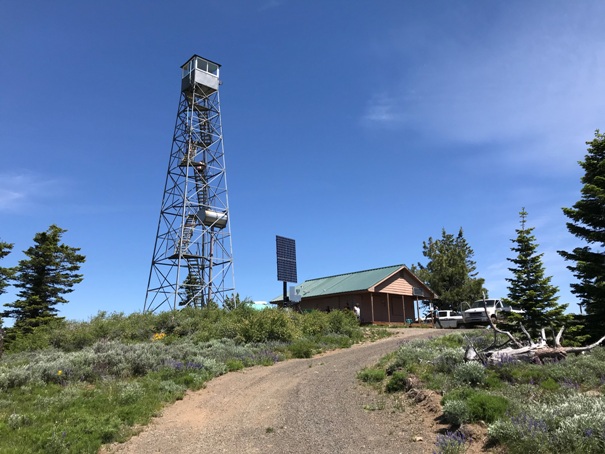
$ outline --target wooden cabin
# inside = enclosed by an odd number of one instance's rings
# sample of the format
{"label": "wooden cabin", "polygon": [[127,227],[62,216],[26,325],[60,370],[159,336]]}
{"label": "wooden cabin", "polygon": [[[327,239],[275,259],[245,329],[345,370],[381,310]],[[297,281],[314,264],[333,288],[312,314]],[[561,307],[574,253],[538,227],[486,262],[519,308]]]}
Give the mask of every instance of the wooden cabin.
{"label": "wooden cabin", "polygon": [[[431,301],[437,298],[436,294],[404,265],[395,265],[387,267],[373,269],[308,280],[295,287],[295,294],[300,297],[299,307],[302,311],[315,309],[324,311],[351,309],[357,304],[360,309],[360,322],[365,323],[383,322],[388,323],[408,323],[419,318],[419,306],[422,301]],[[270,301],[278,305],[283,305],[283,296]]]}

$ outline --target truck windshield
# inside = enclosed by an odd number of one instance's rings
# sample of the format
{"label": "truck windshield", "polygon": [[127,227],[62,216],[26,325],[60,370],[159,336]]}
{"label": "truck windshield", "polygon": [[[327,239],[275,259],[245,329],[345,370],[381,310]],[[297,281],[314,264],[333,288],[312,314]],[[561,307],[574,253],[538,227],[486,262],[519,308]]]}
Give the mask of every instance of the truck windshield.
{"label": "truck windshield", "polygon": [[[484,305],[483,301],[477,301],[472,304],[471,308],[483,308],[484,306]],[[494,307],[495,303],[495,300],[486,300],[485,302],[485,306],[488,307]]]}

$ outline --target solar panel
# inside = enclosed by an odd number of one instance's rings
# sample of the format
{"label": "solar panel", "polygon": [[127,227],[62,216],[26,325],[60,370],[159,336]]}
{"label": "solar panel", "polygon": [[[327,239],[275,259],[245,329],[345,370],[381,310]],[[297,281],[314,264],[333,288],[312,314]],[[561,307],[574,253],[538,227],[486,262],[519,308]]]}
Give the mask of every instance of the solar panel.
{"label": "solar panel", "polygon": [[295,240],[279,236],[276,236],[277,268],[277,277],[278,281],[296,283],[297,281],[296,254],[296,249]]}
{"label": "solar panel", "polygon": [[424,296],[424,293],[423,289],[415,287],[413,287],[413,295],[416,296]]}

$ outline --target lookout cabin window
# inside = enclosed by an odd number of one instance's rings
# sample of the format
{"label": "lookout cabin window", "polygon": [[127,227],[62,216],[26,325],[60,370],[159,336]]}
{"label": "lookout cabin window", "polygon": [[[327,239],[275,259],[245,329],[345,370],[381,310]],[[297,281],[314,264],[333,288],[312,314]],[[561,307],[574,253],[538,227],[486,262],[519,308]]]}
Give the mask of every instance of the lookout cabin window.
{"label": "lookout cabin window", "polygon": [[219,75],[219,66],[216,64],[199,57],[196,57],[187,63],[183,68],[182,77],[184,78],[190,74],[193,70],[197,69],[218,77]]}

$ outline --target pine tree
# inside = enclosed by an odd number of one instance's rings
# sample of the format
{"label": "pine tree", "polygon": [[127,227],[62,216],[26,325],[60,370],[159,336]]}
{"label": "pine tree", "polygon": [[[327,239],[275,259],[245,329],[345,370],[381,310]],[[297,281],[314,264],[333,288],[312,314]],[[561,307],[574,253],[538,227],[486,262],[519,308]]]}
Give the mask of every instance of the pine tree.
{"label": "pine tree", "polygon": [[578,162],[585,172],[581,180],[583,186],[581,190],[581,198],[570,208],[563,208],[563,212],[572,221],[566,223],[568,231],[588,244],[582,247],[577,247],[570,251],[558,251],[563,258],[576,264],[568,266],[579,282],[571,284],[572,293],[579,297],[581,306],[585,308],[585,326],[588,333],[593,339],[605,334],[605,251],[605,135],[596,130],[594,140],[585,143],[589,146],[584,161]]}
{"label": "pine tree", "polygon": [[439,295],[440,307],[444,309],[451,308],[457,309],[462,302],[472,302],[480,298],[485,289],[483,287],[484,279],[477,277],[476,265],[473,259],[474,253],[464,237],[462,227],[456,236],[448,233],[442,228],[442,239],[433,240],[431,236],[427,242],[423,242],[423,255],[429,259],[426,267],[419,263],[417,267],[413,267],[412,271]]}
{"label": "pine tree", "polygon": [[4,305],[9,308],[1,313],[0,316],[15,318],[14,330],[27,333],[37,326],[43,325],[54,319],[58,319],[56,305],[69,302],[62,296],[73,291],[73,286],[82,281],[83,276],[77,273],[85,259],[83,255],[78,254],[79,248],[73,248],[61,243],[61,237],[67,231],[52,224],[46,232],[37,233],[34,238],[35,245],[23,252],[28,257],[20,261],[15,269],[14,286],[20,290],[17,294],[18,300]]}
{"label": "pine tree", "polygon": [[537,253],[538,244],[533,233],[534,228],[526,227],[527,213],[524,208],[519,214],[521,219],[521,229],[516,229],[517,237],[511,240],[515,245],[510,250],[516,253],[516,257],[507,259],[515,266],[509,268],[514,277],[505,279],[510,283],[508,290],[508,298],[514,306],[524,310],[523,319],[523,324],[533,337],[537,337],[541,329],[551,327],[555,329],[564,324],[567,318],[564,313],[567,305],[558,305],[558,287],[551,284],[551,277],[545,276],[545,271],[542,261],[543,253]]}

